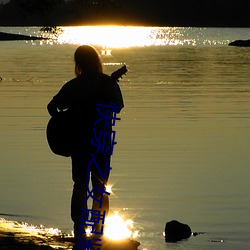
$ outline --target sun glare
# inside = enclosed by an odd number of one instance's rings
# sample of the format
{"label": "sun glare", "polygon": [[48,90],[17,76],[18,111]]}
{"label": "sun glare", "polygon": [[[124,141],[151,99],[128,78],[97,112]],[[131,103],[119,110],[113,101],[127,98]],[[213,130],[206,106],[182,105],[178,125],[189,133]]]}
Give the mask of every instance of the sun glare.
{"label": "sun glare", "polygon": [[151,45],[150,37],[151,29],[147,27],[136,27],[114,26],[82,26],[78,27],[63,27],[64,32],[58,36],[58,42],[62,44],[64,43],[79,44],[89,44],[101,46],[104,48],[122,48],[134,46],[144,46]]}
{"label": "sun glare", "polygon": [[[102,55],[111,55],[112,49],[119,48],[141,47],[152,46],[166,46],[189,45],[196,46],[200,39],[201,33],[197,34],[197,30],[189,28],[177,27],[155,27],[133,26],[120,26],[104,25],[102,26],[68,26],[59,28],[60,32],[55,36],[54,40],[46,40],[46,43],[58,42],[60,44],[74,44],[78,45],[83,44],[88,44],[103,47]],[[213,41],[207,40],[203,42],[213,44]],[[45,44],[45,41],[41,42]]]}
{"label": "sun glare", "polygon": [[104,236],[112,240],[118,241],[121,240],[129,239],[130,238],[134,238],[138,236],[138,231],[133,231],[133,221],[131,220],[125,220],[120,216],[118,212],[115,212],[114,215],[110,216],[105,219],[105,223]]}
{"label": "sun glare", "polygon": [[109,193],[112,193],[112,186],[111,185],[107,185],[106,187],[106,191]]}

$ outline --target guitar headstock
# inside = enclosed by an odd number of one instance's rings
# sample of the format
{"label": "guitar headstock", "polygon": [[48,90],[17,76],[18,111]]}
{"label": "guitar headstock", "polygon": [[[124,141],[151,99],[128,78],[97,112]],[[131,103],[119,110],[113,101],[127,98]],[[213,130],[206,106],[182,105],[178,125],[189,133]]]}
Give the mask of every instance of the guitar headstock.
{"label": "guitar headstock", "polygon": [[116,81],[120,80],[118,79],[120,78],[128,71],[126,65],[122,66],[122,67],[111,74],[111,78]]}

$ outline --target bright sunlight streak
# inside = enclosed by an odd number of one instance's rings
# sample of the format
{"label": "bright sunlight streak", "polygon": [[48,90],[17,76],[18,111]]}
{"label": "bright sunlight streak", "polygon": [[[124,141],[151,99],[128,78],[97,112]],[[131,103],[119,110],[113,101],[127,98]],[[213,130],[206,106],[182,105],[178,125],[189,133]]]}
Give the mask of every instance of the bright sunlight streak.
{"label": "bright sunlight streak", "polygon": [[151,45],[152,41],[151,42],[150,36],[152,28],[146,27],[136,27],[114,26],[83,26],[79,27],[63,27],[64,32],[58,36],[58,43],[85,44],[89,44],[101,46],[104,48],[121,48],[135,46],[146,46]]}
{"label": "bright sunlight streak", "polygon": [[109,193],[112,193],[112,186],[111,185],[107,185],[106,187],[106,191]]}
{"label": "bright sunlight streak", "polygon": [[105,219],[105,225],[104,236],[112,240],[118,241],[120,240],[124,240],[130,238],[136,238],[138,235],[138,231],[133,231],[133,221],[131,220],[126,220],[126,221],[120,216],[118,212],[115,212],[114,215],[110,216]]}

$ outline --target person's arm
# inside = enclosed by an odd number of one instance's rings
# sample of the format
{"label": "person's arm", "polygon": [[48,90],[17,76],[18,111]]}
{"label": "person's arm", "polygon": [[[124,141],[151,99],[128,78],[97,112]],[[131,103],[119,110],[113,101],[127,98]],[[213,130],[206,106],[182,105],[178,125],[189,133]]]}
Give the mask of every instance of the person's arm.
{"label": "person's arm", "polygon": [[124,107],[124,103],[122,93],[120,88],[117,82],[116,81],[112,81],[110,84],[108,92],[109,100],[114,103],[119,107],[122,108],[118,110],[117,112],[118,114],[123,107]]}
{"label": "person's arm", "polygon": [[47,105],[47,109],[50,115],[52,116],[56,115],[59,111],[59,110],[63,110],[68,109],[70,105],[70,101],[72,98],[72,89],[71,82],[73,81],[70,81],[63,85],[63,86],[60,90]]}
{"label": "person's arm", "polygon": [[58,112],[58,110],[54,99],[53,99],[48,103],[47,108],[47,109],[50,115],[53,116],[57,114]]}

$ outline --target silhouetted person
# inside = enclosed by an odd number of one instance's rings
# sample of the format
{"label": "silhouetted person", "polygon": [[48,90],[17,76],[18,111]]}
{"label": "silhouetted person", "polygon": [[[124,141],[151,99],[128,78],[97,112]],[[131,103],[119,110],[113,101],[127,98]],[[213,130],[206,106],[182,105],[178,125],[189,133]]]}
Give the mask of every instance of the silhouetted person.
{"label": "silhouetted person", "polygon": [[[72,136],[71,152],[72,166],[72,178],[74,182],[71,204],[71,217],[74,223],[74,229],[75,239],[82,235],[80,231],[84,231],[86,227],[79,229],[80,221],[82,217],[83,210],[87,209],[87,202],[84,203],[89,193],[86,184],[89,164],[92,159],[91,153],[94,155],[100,169],[104,172],[106,166],[110,167],[110,155],[106,152],[96,154],[98,147],[91,145],[91,140],[94,136],[93,128],[95,122],[101,118],[100,114],[97,110],[96,104],[109,105],[114,102],[120,108],[124,106],[121,92],[117,82],[113,80],[108,76],[103,74],[101,61],[98,53],[93,47],[86,45],[82,45],[76,49],[74,56],[75,64],[75,71],[76,77],[65,84],[48,104],[48,111],[52,117],[56,115],[58,111],[67,109],[71,112]],[[101,189],[104,183],[106,186],[109,175],[109,169],[104,179],[93,163],[91,166],[91,181],[93,186],[97,186]],[[92,209],[97,210],[106,211],[106,217],[109,209],[109,204],[108,195],[103,195],[102,209],[99,209],[100,202],[93,201]],[[104,130],[111,131],[113,126],[105,124],[105,120],[101,119],[95,126],[95,132],[97,136],[99,132]],[[93,194],[95,198],[100,199],[101,193],[97,188]],[[106,139],[105,144],[106,146],[110,144],[110,140]],[[110,117],[114,113],[109,110]],[[87,201],[92,202],[92,198]],[[98,223],[94,226],[99,227]],[[100,107],[100,110],[106,111]],[[115,112],[119,113],[119,109]]]}

